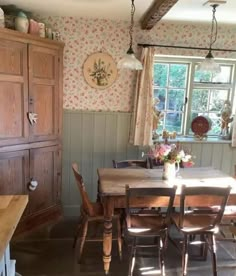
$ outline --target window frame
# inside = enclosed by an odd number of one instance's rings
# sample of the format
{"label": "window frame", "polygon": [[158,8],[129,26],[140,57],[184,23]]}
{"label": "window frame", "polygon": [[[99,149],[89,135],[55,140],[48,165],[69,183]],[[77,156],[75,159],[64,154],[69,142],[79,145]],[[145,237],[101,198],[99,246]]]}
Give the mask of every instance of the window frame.
{"label": "window frame", "polygon": [[[215,61],[221,65],[232,66],[230,77],[231,82],[222,84],[223,83],[199,82],[194,82],[194,78],[195,66],[199,63],[203,61],[203,58],[186,56],[159,55],[155,55],[153,62],[153,96],[154,94],[154,90],[161,87],[156,86],[154,80],[154,63],[164,63],[168,64],[172,63],[181,64],[188,64],[187,76],[186,85],[186,93],[185,97],[187,97],[187,103],[184,104],[183,109],[183,120],[182,124],[183,128],[182,133],[177,135],[180,137],[182,136],[193,137],[193,136],[190,132],[191,122],[190,117],[191,119],[191,108],[193,89],[205,89],[203,88],[211,89],[222,89],[229,90],[228,98],[232,104],[232,117],[235,111],[236,105],[236,94],[235,90],[236,84],[236,59],[215,59]],[[208,137],[217,137],[217,134],[209,134]]]}

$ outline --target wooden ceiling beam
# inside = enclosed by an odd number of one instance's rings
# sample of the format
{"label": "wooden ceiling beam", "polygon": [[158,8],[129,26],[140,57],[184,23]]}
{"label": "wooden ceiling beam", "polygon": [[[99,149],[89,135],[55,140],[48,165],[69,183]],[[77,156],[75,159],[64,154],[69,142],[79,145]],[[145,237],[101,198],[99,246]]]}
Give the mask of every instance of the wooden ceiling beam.
{"label": "wooden ceiling beam", "polygon": [[145,30],[149,30],[153,28],[156,23],[161,20],[162,17],[179,1],[177,0],[154,0],[152,4],[147,11],[141,21],[141,28]]}

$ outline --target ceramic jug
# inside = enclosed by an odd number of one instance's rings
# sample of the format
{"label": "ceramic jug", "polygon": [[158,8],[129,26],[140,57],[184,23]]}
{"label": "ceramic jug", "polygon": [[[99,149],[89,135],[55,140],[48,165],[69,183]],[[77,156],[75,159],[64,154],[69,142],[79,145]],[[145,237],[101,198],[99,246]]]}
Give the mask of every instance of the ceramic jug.
{"label": "ceramic jug", "polygon": [[19,12],[16,18],[15,19],[15,29],[19,31],[24,33],[28,33],[29,25],[29,21],[27,17],[23,12]]}
{"label": "ceramic jug", "polygon": [[176,176],[176,174],[179,170],[179,163],[174,163],[166,162],[164,163],[163,174],[163,180],[171,180],[175,178]]}

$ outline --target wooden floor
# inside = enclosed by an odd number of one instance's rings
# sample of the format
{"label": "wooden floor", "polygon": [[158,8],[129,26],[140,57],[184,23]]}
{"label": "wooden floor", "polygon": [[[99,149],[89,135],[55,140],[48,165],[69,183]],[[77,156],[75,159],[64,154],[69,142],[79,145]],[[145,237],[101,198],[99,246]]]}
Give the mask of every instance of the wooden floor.
{"label": "wooden floor", "polygon": [[[11,244],[11,252],[12,258],[16,259],[16,268],[17,272],[24,276],[94,276],[104,275],[103,271],[102,254],[102,242],[89,242],[85,243],[83,259],[82,264],[77,264],[76,260],[75,253],[72,247],[73,239],[73,235],[76,227],[77,219],[73,218],[68,218],[51,227],[39,229],[29,235],[14,239]],[[236,276],[236,244],[225,242],[217,242],[218,276]],[[159,271],[156,251],[152,249],[142,249],[136,260],[136,264],[134,276],[143,275],[160,275]],[[127,275],[128,267],[129,246],[124,247],[124,261],[119,260],[116,242],[114,240],[112,254],[112,261],[110,275],[119,276],[123,276]],[[169,242],[166,258],[166,276],[173,276],[181,275],[181,256],[178,250]],[[189,261],[189,276],[207,276],[212,275],[211,268],[211,261],[209,256],[207,261]],[[96,236],[101,234],[103,228],[96,225],[89,234],[91,236]]]}

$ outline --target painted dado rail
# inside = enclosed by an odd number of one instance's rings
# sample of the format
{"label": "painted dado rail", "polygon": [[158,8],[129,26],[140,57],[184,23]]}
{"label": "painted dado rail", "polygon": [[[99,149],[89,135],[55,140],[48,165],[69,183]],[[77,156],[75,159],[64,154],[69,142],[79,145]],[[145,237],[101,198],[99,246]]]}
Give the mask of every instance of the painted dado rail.
{"label": "painted dado rail", "polygon": [[[78,215],[80,204],[80,195],[74,180],[71,167],[72,162],[77,162],[84,179],[87,191],[92,199],[95,200],[97,193],[97,168],[108,167],[112,167],[112,159],[120,160],[125,159],[133,159],[141,158],[141,153],[146,149],[140,147],[129,145],[128,141],[131,113],[107,112],[73,111],[69,110],[64,110],[63,139],[63,171],[62,198],[65,215]],[[228,174],[233,175],[233,167],[236,162],[236,148],[232,148],[229,143],[202,141],[193,141],[191,142],[184,142],[184,147],[188,148],[196,158],[194,160],[195,166],[204,167],[212,166]]]}

